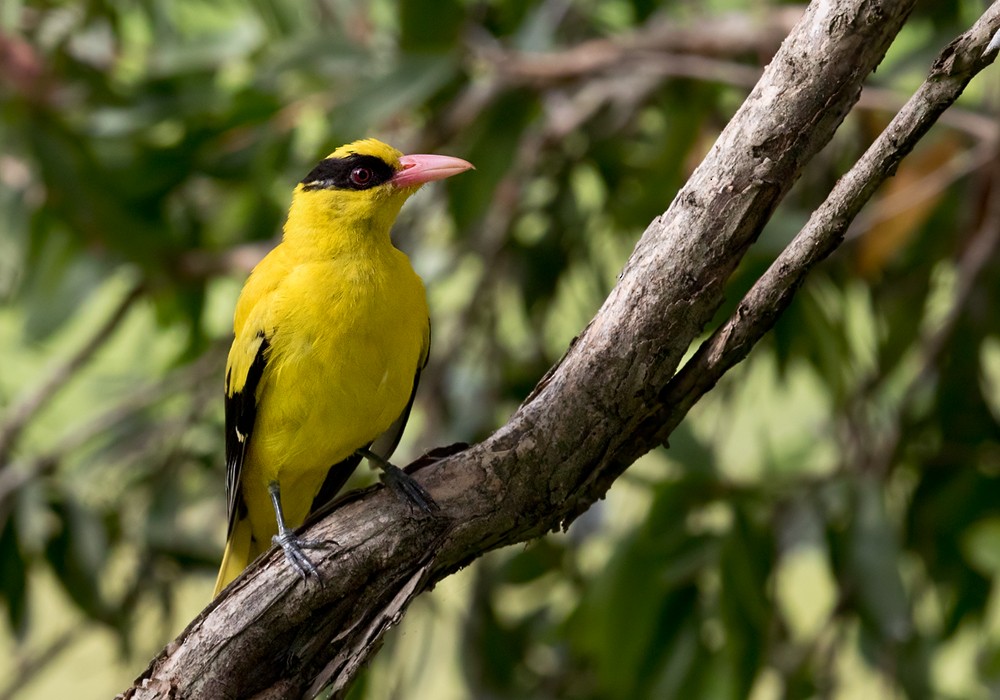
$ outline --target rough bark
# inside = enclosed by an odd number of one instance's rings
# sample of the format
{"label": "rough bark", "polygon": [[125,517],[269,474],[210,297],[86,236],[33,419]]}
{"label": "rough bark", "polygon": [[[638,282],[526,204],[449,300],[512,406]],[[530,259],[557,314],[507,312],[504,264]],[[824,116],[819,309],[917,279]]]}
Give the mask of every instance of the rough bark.
{"label": "rough bark", "polygon": [[815,225],[824,235],[800,237],[742,305],[739,312],[671,383],[680,357],[720,306],[726,281],[806,162],[826,143],[858,97],[862,81],[879,62],[913,6],[913,0],[820,0],[813,2],[707,157],[666,211],[649,225],[602,309],[509,421],[487,440],[419,470],[416,475],[442,508],[439,518],[422,517],[386,489],[376,488],[351,498],[309,530],[309,537],[336,542],[336,546],[313,557],[327,581],[323,587],[300,580],[273,551],[241,577],[150,664],[126,698],[309,697],[328,684],[342,692],[378,647],[384,630],[400,618],[411,598],[490,549],[534,538],[566,524],[600,497],[630,463],[663,440],[697,398],[768,329],[811,265],[834,248],[849,220],[933,120],[991,58],[982,52],[1000,22],[996,3],[972,30],[947,48],[929,78],[935,107],[923,111],[913,132],[888,131],[882,154],[845,186]]}

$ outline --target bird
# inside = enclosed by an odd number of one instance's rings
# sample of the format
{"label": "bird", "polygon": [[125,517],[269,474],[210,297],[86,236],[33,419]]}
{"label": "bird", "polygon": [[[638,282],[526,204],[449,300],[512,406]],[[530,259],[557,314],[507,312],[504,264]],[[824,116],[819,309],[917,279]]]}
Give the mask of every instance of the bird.
{"label": "bird", "polygon": [[407,155],[371,137],[343,145],[322,160],[295,186],[281,241],[252,270],[240,294],[234,311],[234,338],[227,360],[225,384],[227,539],[213,598],[272,544],[280,546],[292,568],[304,578],[320,575],[305,550],[324,545],[300,538],[294,531],[309,515],[336,495],[364,456],[381,469],[383,481],[426,511],[434,503],[413,479],[387,461],[402,435],[430,347],[430,322],[424,286],[406,255],[393,245],[389,233],[404,202],[424,184],[473,169],[472,163],[456,157],[425,154]]}

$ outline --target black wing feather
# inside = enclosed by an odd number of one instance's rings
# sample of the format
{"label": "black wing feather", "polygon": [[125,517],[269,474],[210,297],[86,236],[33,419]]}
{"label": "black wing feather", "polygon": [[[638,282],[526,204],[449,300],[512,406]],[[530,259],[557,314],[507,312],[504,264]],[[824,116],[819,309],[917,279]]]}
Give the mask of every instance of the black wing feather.
{"label": "black wing feather", "polygon": [[310,516],[314,515],[323,510],[325,506],[329,505],[338,494],[360,463],[362,457],[356,453],[353,453],[343,460],[331,466],[321,487],[314,498],[309,511]]}
{"label": "black wing feather", "polygon": [[241,389],[230,394],[231,370],[227,372],[226,383],[225,416],[226,451],[227,476],[226,487],[229,529],[231,529],[237,517],[246,507],[241,494],[241,475],[248,446],[253,432],[257,411],[256,392],[266,366],[269,343],[262,330],[256,335],[261,341]]}

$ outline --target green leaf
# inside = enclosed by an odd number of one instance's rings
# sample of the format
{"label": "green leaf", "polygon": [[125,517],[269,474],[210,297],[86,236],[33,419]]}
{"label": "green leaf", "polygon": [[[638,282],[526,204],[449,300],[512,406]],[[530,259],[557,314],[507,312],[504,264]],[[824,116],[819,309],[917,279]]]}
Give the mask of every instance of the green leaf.
{"label": "green leaf", "polygon": [[399,0],[398,7],[400,26],[400,34],[399,45],[402,50],[411,53],[450,51],[456,45],[464,17],[464,9],[458,0]]}
{"label": "green leaf", "polygon": [[476,171],[468,177],[458,177],[448,181],[448,189],[452,212],[459,231],[471,236],[481,225],[481,219],[495,196],[499,182],[508,172],[513,154],[517,153],[523,133],[537,113],[538,107],[537,98],[527,91],[514,91],[503,94],[462,136],[464,157],[475,165]]}
{"label": "green leaf", "polygon": [[56,529],[45,545],[45,556],[67,595],[91,619],[113,625],[115,621],[110,608],[100,589],[101,574],[107,558],[107,538],[100,519],[70,496],[63,494],[54,498],[50,506],[52,515],[56,522]]}
{"label": "green leaf", "polygon": [[895,534],[888,519],[880,482],[867,476],[855,482],[855,512],[849,539],[849,554],[846,563],[846,572],[864,617],[873,626],[880,638],[893,643],[901,643],[913,637],[913,629],[907,595],[899,570],[900,553]]}
{"label": "green leaf", "polygon": [[660,484],[645,524],[621,543],[602,574],[588,586],[578,611],[569,623],[569,636],[595,673],[602,697],[625,698],[647,697],[655,677],[659,675],[657,683],[672,686],[687,679],[691,670],[686,664],[672,665],[669,656],[671,648],[690,650],[690,626],[697,617],[698,577],[718,556],[718,539],[713,535],[696,535],[689,532],[686,522],[692,511],[702,507],[711,493],[710,483],[700,478]]}
{"label": "green leaf", "polygon": [[559,571],[563,565],[565,554],[564,548],[560,546],[551,538],[544,538],[529,543],[526,547],[509,558],[497,572],[498,579],[507,583],[518,584],[528,583],[554,571]]}
{"label": "green leaf", "polygon": [[964,556],[969,563],[985,575],[992,577],[1000,576],[1000,517],[991,517],[977,522],[965,531],[960,541],[962,551]]}
{"label": "green leaf", "polygon": [[720,565],[722,585],[720,606],[725,627],[727,659],[732,666],[728,675],[736,697],[748,697],[757,674],[765,659],[763,640],[767,638],[771,626],[773,603],[768,593],[769,576],[774,567],[775,558],[773,541],[768,531],[756,525],[743,507],[738,504],[734,506],[734,521],[720,551]]}

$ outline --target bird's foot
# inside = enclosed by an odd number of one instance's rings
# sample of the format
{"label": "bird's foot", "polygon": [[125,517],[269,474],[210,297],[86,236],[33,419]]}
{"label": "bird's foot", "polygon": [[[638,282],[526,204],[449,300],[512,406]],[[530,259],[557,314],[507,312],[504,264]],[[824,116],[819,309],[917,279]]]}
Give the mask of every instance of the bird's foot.
{"label": "bird's foot", "polygon": [[415,480],[408,474],[368,448],[363,448],[356,451],[357,453],[379,467],[381,471],[380,480],[406,501],[414,505],[427,515],[434,515],[439,511],[439,507],[427,491]]}
{"label": "bird's foot", "polygon": [[439,507],[431,496],[419,483],[403,470],[388,462],[381,465],[381,481],[405,500],[411,503],[427,514],[433,514],[439,511]]}
{"label": "bird's foot", "polygon": [[276,545],[281,547],[290,566],[306,581],[312,575],[318,582],[322,583],[322,577],[319,571],[303,550],[308,549],[325,549],[331,547],[331,544],[323,541],[302,539],[290,530],[286,530],[272,537],[272,544]]}

